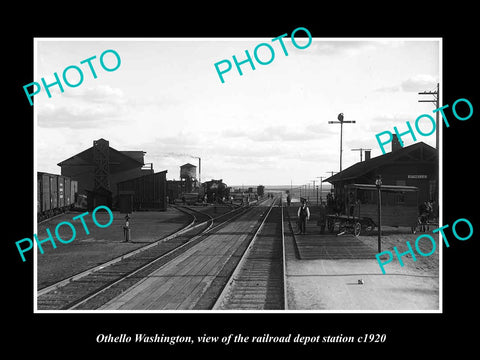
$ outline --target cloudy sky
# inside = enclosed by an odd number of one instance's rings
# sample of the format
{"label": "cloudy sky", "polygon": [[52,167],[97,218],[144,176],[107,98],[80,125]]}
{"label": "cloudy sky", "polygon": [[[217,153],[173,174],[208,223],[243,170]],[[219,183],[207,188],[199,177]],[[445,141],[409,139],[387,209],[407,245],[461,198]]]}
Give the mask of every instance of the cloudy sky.
{"label": "cloudy sky", "polygon": [[[406,129],[405,121],[413,123],[419,115],[432,112],[434,108],[432,103],[418,103],[420,91],[435,89],[440,75],[441,46],[438,39],[332,39],[314,38],[312,44],[304,50],[295,48],[288,37],[283,38],[289,56],[284,55],[278,42],[272,43],[270,38],[226,39],[36,39],[35,81],[54,82],[54,71],[61,77],[64,67],[77,64],[84,72],[84,82],[76,88],[65,87],[62,94],[56,86],[51,88],[52,98],[48,98],[44,91],[35,96],[37,171],[60,173],[58,163],[92,146],[94,140],[105,137],[116,150],[142,150],[146,152],[145,162],[153,162],[155,171],[168,170],[167,179],[179,178],[179,166],[187,162],[198,165],[193,156],[202,158],[202,180],[222,178],[229,185],[254,184],[304,184],[320,176],[328,176],[327,171],[339,171],[340,125],[327,124],[343,112],[346,120],[356,120],[356,124],[343,125],[343,169],[358,162],[361,155],[352,148],[371,148],[373,157],[382,154],[374,135],[385,130]],[[239,60],[245,59],[245,49],[253,55],[254,47],[263,42],[271,43],[275,51],[275,59],[268,65],[255,64],[256,69],[252,70],[249,64],[242,65],[243,76],[239,75],[234,64],[231,71],[224,74],[225,83],[221,83],[213,64],[236,55]],[[102,69],[99,62],[100,53],[108,49],[114,49],[121,57],[121,65],[116,71],[108,72]],[[98,56],[92,62],[98,77],[94,80],[87,65],[79,62],[94,55]],[[418,139],[435,147],[435,139],[433,135]],[[269,54],[263,46],[258,53],[260,59],[268,60]],[[105,59],[107,66],[115,65],[113,54],[106,54]],[[74,71],[68,71],[68,80],[78,82]],[[410,138],[405,138],[406,145],[414,143]],[[299,39],[298,44],[306,44],[306,39]]]}

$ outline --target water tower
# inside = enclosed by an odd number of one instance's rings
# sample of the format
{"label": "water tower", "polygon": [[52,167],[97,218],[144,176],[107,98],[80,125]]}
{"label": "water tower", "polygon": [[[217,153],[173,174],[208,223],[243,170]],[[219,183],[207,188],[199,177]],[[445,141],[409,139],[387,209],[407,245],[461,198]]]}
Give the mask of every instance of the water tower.
{"label": "water tower", "polygon": [[180,179],[185,182],[184,187],[183,187],[185,192],[192,192],[194,186],[194,182],[198,181],[197,180],[196,173],[197,166],[188,163],[181,166],[180,167]]}

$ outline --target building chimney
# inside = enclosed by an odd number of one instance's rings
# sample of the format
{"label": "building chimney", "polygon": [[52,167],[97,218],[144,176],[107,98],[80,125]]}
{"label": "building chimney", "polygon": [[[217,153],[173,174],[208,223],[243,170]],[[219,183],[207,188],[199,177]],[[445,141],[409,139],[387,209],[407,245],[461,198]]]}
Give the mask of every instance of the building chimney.
{"label": "building chimney", "polygon": [[370,160],[371,156],[371,150],[365,150],[365,161],[366,161]]}
{"label": "building chimney", "polygon": [[199,177],[198,181],[200,185],[201,183],[201,159],[202,158],[198,157],[199,165]]}
{"label": "building chimney", "polygon": [[392,145],[392,149],[391,151],[393,152],[397,150],[402,148],[402,147],[398,139],[398,136],[395,134],[393,134],[393,138],[391,143]]}

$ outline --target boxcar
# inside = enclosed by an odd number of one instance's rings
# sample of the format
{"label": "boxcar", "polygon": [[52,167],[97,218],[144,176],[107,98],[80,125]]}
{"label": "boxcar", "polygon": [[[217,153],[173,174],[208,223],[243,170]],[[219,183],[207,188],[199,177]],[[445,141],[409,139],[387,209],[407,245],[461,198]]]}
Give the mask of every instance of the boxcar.
{"label": "boxcar", "polygon": [[75,203],[76,193],[78,189],[78,182],[68,177],[42,172],[37,172],[37,220],[40,221],[65,211],[68,209],[73,207]]}

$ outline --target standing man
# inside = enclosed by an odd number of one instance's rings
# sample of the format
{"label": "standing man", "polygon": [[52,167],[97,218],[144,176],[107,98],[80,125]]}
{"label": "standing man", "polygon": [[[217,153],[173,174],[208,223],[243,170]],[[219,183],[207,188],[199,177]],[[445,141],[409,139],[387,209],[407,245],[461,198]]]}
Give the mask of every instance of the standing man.
{"label": "standing man", "polygon": [[306,231],[306,223],[309,219],[310,215],[310,212],[308,207],[306,204],[306,200],[305,198],[301,198],[301,205],[299,208],[297,213],[299,220],[300,233],[305,235]]}
{"label": "standing man", "polygon": [[320,225],[320,232],[323,234],[325,230],[326,224],[326,210],[325,203],[322,201],[319,208],[319,212],[320,212],[319,216],[318,225]]}

